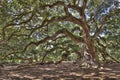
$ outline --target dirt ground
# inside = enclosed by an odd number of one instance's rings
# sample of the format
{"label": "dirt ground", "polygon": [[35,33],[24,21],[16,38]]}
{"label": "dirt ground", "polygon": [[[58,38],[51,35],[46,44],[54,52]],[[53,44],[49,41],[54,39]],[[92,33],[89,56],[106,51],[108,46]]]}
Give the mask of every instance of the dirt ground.
{"label": "dirt ground", "polygon": [[37,64],[8,64],[0,65],[0,80],[120,80],[120,63],[116,63],[106,64],[102,65],[102,67],[98,69],[94,68],[86,68],[78,66],[78,64],[74,64],[70,62],[66,62],[68,63],[61,63],[56,65],[54,64],[43,64],[45,65]]}

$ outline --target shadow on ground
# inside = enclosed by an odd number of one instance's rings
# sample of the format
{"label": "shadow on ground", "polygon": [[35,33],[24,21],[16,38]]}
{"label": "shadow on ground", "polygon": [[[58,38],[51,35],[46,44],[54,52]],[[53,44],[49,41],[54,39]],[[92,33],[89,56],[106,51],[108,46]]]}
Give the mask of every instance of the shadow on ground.
{"label": "shadow on ground", "polygon": [[12,64],[1,66],[0,69],[0,80],[120,80],[120,64],[116,63],[110,64],[106,64],[102,66],[102,67],[98,69],[94,68],[82,68],[77,65],[78,64],[68,63],[63,63],[59,64],[56,65],[54,64],[39,65],[41,64],[21,65],[23,64],[15,65],[17,64],[11,65]]}

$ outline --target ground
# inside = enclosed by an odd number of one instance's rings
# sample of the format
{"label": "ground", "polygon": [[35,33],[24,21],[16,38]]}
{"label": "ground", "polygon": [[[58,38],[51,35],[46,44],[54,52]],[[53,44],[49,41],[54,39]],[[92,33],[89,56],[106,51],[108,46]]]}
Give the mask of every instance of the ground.
{"label": "ground", "polygon": [[78,64],[75,64],[71,62],[63,62],[65,63],[56,64],[58,65],[54,64],[44,64],[42,65],[38,63],[36,64],[13,64],[9,63],[9,64],[0,65],[1,66],[0,69],[0,80],[120,80],[120,63],[115,63],[107,64],[107,63],[101,66],[99,69],[95,68],[86,68],[78,66]]}

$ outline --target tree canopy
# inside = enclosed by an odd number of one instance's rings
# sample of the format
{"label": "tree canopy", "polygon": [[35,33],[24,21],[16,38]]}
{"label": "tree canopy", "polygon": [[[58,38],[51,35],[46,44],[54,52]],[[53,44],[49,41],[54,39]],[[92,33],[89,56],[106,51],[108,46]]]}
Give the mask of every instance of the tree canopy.
{"label": "tree canopy", "polygon": [[91,56],[92,56],[93,60],[98,61],[111,60],[119,62],[120,58],[120,53],[119,55],[120,49],[120,16],[120,0],[0,0],[0,61],[10,61],[21,62],[32,61],[42,61],[44,60],[49,61],[51,60],[56,61],[60,59],[63,54],[68,54],[68,60],[73,60],[79,57],[75,55],[82,55],[85,49]]}

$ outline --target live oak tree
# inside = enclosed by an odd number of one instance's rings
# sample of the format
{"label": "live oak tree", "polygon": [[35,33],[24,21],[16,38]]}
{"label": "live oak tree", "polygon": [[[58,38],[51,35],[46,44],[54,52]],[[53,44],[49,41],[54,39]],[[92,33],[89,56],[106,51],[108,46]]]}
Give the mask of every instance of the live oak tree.
{"label": "live oak tree", "polygon": [[117,44],[120,44],[119,33],[120,35],[120,18],[119,20],[120,12],[120,1],[118,0],[1,0],[0,3],[0,60],[5,60],[9,59],[13,56],[14,59],[19,60],[19,59],[24,60],[29,60],[33,59],[33,61],[37,61],[37,59],[34,59],[33,55],[38,57],[38,60],[42,59],[43,62],[45,58],[45,57],[49,57],[49,60],[52,54],[52,58],[56,59],[60,58],[59,56],[65,53],[69,54],[74,53],[78,55],[82,55],[85,47],[87,51],[92,57],[93,61],[97,61],[100,59],[104,60],[108,59],[110,59],[105,57],[110,57],[111,59],[120,62],[114,58],[114,57],[110,55],[115,51],[116,55],[119,56],[118,51],[120,50],[120,46]]}

